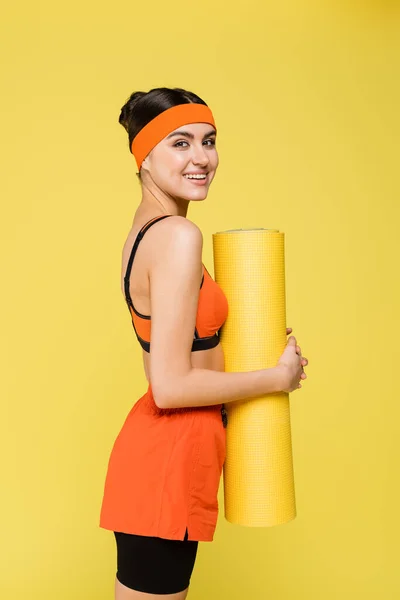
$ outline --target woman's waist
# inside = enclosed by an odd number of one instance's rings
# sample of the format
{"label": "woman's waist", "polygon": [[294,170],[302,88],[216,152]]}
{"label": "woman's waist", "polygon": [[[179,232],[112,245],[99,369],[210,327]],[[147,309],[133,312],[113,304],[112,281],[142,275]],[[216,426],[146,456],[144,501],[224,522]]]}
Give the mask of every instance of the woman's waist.
{"label": "woman's waist", "polygon": [[168,448],[171,444],[183,447],[190,447],[197,444],[201,446],[208,445],[224,446],[226,433],[223,423],[221,404],[208,406],[175,408],[171,409],[161,409],[155,403],[150,384],[148,390],[132,407],[119,434],[120,439],[125,441],[131,447],[135,446],[140,452],[149,452],[149,448],[154,448],[150,451],[158,455],[163,452],[162,448]]}

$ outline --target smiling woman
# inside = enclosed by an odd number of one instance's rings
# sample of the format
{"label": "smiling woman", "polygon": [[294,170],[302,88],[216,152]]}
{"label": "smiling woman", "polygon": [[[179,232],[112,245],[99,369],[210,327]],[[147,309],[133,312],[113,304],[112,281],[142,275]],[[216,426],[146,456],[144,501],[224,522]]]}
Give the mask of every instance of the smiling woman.
{"label": "smiling woman", "polygon": [[218,516],[218,490],[225,457],[227,417],[224,403],[282,390],[282,367],[244,373],[225,373],[219,334],[228,314],[228,303],[223,291],[211,276],[202,261],[203,238],[200,229],[186,217],[190,201],[205,200],[219,163],[216,145],[216,125],[210,108],[195,94],[181,89],[156,88],[147,92],[134,92],[121,111],[120,121],[128,132],[130,149],[136,161],[143,196],[122,251],[121,286],[137,338],[143,350],[144,368],[149,385],[147,390],[131,409],[115,441],[109,461],[100,518],[100,527],[114,531],[117,544],[116,600],[140,598],[141,591],[182,600],[186,597],[199,541],[212,541]]}
{"label": "smiling woman", "polygon": [[[158,201],[161,190],[175,201],[168,212],[186,216],[189,201],[204,200],[209,186],[215,174],[218,164],[218,154],[216,148],[216,126],[211,110],[196,94],[179,89],[157,88],[147,93],[145,103],[142,91],[133,94],[121,111],[120,122],[128,132],[130,150],[135,157],[138,168],[137,174],[145,195],[148,190]],[[189,182],[182,186],[183,179]],[[153,207],[159,210],[159,206]]]}
{"label": "smiling woman", "polygon": [[[164,407],[157,399],[166,393],[169,378],[156,375],[166,359],[169,363],[168,371],[172,372],[170,357],[174,356],[172,340],[176,340],[189,361],[188,367],[220,372],[224,370],[223,352],[219,343],[218,331],[226,318],[228,309],[226,298],[201,261],[201,232],[186,217],[189,201],[205,199],[218,165],[215,123],[211,111],[200,97],[181,89],[158,88],[147,93],[135,92],[122,109],[119,121],[128,132],[129,146],[139,170],[137,174],[142,187],[142,199],[123,250],[121,285],[137,338],[142,347],[145,373],[149,383],[148,390],[132,408],[116,440],[110,457],[99,525],[114,531],[117,545],[116,599],[135,598],[137,592],[172,594],[177,598],[186,598],[199,540],[212,541],[218,511],[217,494],[225,453],[226,414],[223,404],[214,398],[205,406]],[[178,276],[176,264],[172,266],[174,273],[168,274],[168,248],[170,238],[183,241],[191,274]],[[174,328],[173,310],[182,320],[174,324],[181,337],[170,331],[164,332],[170,342],[162,342],[160,320]],[[169,320],[163,320],[158,298],[169,313]],[[164,278],[158,291],[158,265]],[[174,363],[179,365],[179,357],[175,351]],[[191,257],[190,246],[199,258]],[[167,304],[165,292],[168,288],[170,293]],[[173,280],[181,287],[174,290]],[[151,572],[145,567],[152,564]]]}

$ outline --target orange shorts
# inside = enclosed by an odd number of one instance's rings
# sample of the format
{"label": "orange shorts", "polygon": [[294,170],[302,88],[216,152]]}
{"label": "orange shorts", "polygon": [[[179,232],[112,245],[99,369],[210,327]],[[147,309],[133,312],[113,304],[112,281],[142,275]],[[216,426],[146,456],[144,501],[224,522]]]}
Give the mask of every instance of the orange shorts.
{"label": "orange shorts", "polygon": [[189,407],[173,409],[161,409],[155,405],[150,384],[147,392],[138,400],[129,413],[114,443],[109,461],[100,516],[100,527],[114,531],[179,540],[183,540],[187,529],[187,540],[212,541],[218,516],[218,490],[226,453],[226,433],[221,416],[221,404],[203,407]]}

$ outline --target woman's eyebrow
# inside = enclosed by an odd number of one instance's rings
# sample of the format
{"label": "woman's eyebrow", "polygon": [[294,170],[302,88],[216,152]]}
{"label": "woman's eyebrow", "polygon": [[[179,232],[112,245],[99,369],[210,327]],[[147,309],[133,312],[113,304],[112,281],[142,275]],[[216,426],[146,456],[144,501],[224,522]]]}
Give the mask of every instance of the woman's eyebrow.
{"label": "woman's eyebrow", "polygon": [[[183,136],[192,139],[194,139],[195,136],[191,133],[187,131],[177,131],[168,135],[166,139],[172,138],[174,136]],[[215,130],[211,130],[204,135],[203,138],[204,139],[209,136],[216,135],[216,131]]]}

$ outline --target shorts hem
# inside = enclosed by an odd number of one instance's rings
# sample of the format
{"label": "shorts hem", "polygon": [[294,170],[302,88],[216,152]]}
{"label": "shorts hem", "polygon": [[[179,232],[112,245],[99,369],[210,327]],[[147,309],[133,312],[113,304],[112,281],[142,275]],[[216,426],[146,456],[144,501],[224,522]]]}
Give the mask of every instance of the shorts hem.
{"label": "shorts hem", "polygon": [[120,576],[116,572],[116,578],[118,582],[127,588],[133,591],[137,591],[143,593],[148,593],[158,595],[163,595],[180,593],[184,591],[189,587],[190,583],[181,589],[172,589],[174,590],[169,589],[161,591],[155,591],[148,588],[142,587],[133,587],[129,585],[123,581],[121,581]]}

